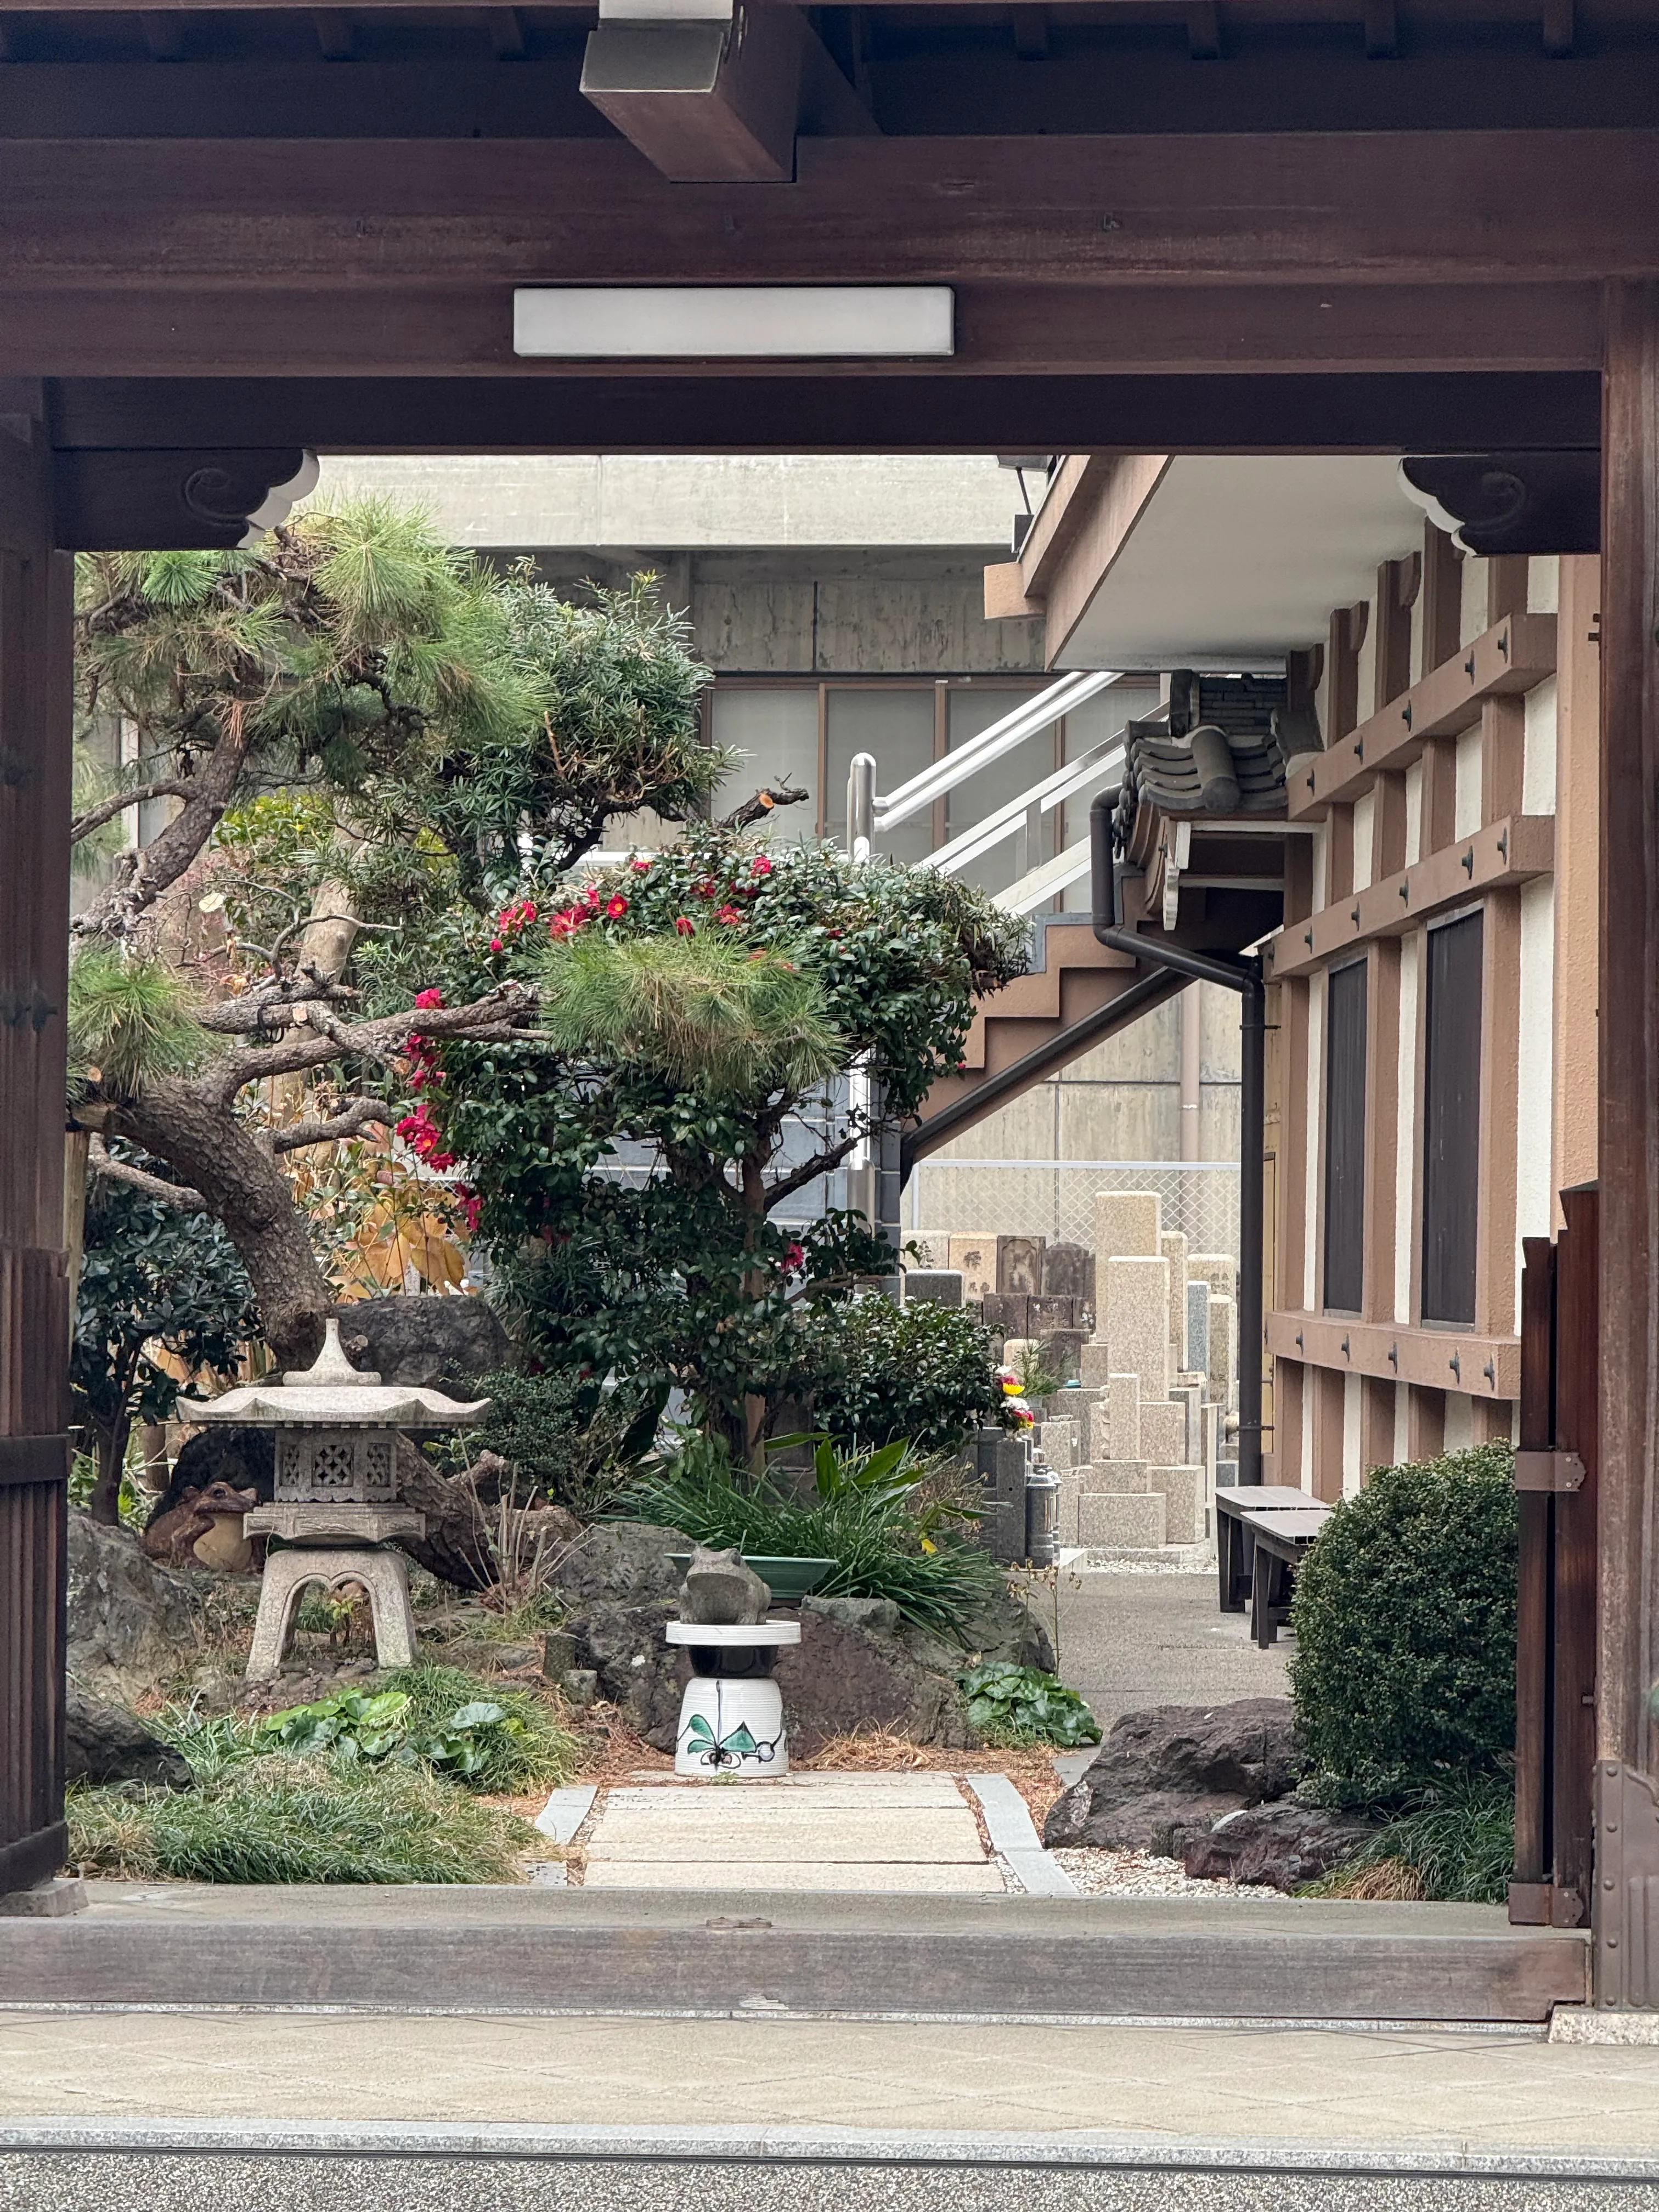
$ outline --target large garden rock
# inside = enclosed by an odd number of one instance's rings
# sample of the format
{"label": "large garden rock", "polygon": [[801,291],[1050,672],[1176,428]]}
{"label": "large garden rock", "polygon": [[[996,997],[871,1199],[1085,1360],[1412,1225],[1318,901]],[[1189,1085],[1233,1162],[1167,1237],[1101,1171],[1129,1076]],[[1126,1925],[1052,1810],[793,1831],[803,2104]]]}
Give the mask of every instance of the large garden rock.
{"label": "large garden rock", "polygon": [[[889,1727],[916,1742],[963,1748],[975,1744],[956,1679],[961,1656],[939,1658],[939,1646],[902,1628],[880,1630],[817,1608],[804,1613],[802,1643],[779,1650],[775,1669],[794,1753],[806,1758],[836,1735]],[[564,1626],[574,1644],[575,1666],[596,1673],[601,1695],[621,1708],[629,1723],[659,1750],[673,1749],[682,1691],[692,1668],[689,1650],[665,1644],[664,1626],[678,1610],[672,1596],[629,1604],[599,1599],[572,1615]]]}
{"label": "large garden rock", "polygon": [[335,1305],[328,1310],[340,1323],[343,1346],[354,1365],[379,1372],[384,1383],[439,1389],[466,1401],[477,1394],[468,1387],[471,1378],[513,1364],[513,1346],[497,1315],[486,1300],[474,1296],[392,1295]]}
{"label": "large garden rock", "polygon": [[1291,1706],[1289,1699],[1251,1698],[1209,1708],[1166,1705],[1122,1716],[1114,1723],[1086,1773],[1052,1807],[1044,1827],[1045,1844],[1146,1850],[1178,1856],[1188,1838],[1206,1835],[1221,1815],[1288,1795],[1295,1779],[1291,1760]]}
{"label": "large garden rock", "polygon": [[649,1600],[674,1598],[678,1595],[682,1572],[669,1563],[669,1553],[691,1553],[695,1547],[692,1540],[677,1530],[641,1522],[618,1521],[596,1523],[567,1546],[551,1571],[552,1583],[571,1606],[584,1607],[597,1604],[635,1604]]}
{"label": "large garden rock", "polygon": [[1377,1832],[1376,1824],[1352,1814],[1331,1812],[1290,1800],[1228,1813],[1204,1836],[1189,1840],[1181,1855],[1188,1877],[1267,1885],[1289,1894],[1352,1856]]}
{"label": "large garden rock", "polygon": [[68,1690],[66,1717],[66,1778],[100,1784],[129,1781],[175,1787],[189,1786],[192,1771],[182,1755],[155,1736],[128,1707],[92,1697],[72,1684]]}
{"label": "large garden rock", "polygon": [[71,1511],[68,1528],[68,1661],[70,1675],[89,1690],[118,1692],[140,1686],[157,1675],[172,1672],[198,1642],[198,1605],[190,1581],[151,1562],[131,1531],[96,1522],[85,1512]]}

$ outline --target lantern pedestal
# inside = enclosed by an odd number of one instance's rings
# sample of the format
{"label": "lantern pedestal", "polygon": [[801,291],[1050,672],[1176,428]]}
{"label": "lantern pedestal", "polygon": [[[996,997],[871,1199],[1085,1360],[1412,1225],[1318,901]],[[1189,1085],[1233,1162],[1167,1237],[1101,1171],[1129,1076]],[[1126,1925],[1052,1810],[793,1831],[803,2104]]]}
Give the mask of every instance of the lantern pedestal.
{"label": "lantern pedestal", "polygon": [[[312,1541],[294,1543],[268,1555],[263,1574],[259,1605],[245,1677],[251,1681],[276,1675],[292,1637],[295,1614],[303,1589],[319,1582],[327,1594],[352,1583],[362,1586],[369,1598],[377,1666],[384,1668],[411,1665],[415,1656],[415,1632],[404,1555],[392,1547]],[[424,1528],[424,1516],[409,1513],[395,1516],[412,1524],[406,1533],[419,1534]],[[269,1521],[272,1508],[246,1516],[247,1522]]]}

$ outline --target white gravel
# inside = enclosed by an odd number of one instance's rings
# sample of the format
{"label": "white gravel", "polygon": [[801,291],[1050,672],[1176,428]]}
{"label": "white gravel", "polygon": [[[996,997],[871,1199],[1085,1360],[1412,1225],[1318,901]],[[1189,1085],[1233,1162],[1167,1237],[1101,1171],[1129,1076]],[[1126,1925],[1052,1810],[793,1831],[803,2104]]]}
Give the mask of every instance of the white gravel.
{"label": "white gravel", "polygon": [[1178,1860],[1134,1850],[1072,1847],[1054,1849],[1049,1855],[1084,1894],[1091,1896],[1168,1897],[1284,1902],[1282,1893],[1268,1886],[1188,1879]]}

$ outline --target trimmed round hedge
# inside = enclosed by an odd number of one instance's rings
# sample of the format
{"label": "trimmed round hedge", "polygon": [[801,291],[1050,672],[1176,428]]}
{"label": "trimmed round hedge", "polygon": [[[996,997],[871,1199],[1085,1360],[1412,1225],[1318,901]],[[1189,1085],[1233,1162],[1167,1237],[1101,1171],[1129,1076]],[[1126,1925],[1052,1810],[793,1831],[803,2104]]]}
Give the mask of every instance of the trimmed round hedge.
{"label": "trimmed round hedge", "polygon": [[1298,1754],[1307,1771],[1348,1801],[1378,1801],[1491,1766],[1513,1751],[1518,1522],[1510,1447],[1497,1443],[1427,1462],[1376,1469],[1362,1493],[1339,1504],[1298,1571],[1291,1617],[1297,1648],[1290,1663]]}

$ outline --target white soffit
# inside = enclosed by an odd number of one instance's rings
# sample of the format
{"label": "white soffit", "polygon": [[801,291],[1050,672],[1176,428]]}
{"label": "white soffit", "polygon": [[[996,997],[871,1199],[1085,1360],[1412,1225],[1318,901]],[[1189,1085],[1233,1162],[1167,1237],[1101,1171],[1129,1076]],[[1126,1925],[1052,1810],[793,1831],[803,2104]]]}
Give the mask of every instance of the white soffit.
{"label": "white soffit", "polygon": [[1107,666],[1243,668],[1275,665],[1285,652],[1325,641],[1330,610],[1373,595],[1378,564],[1421,548],[1424,516],[1400,489],[1397,459],[1389,456],[1198,457],[1174,458],[1052,664],[1058,670]]}

